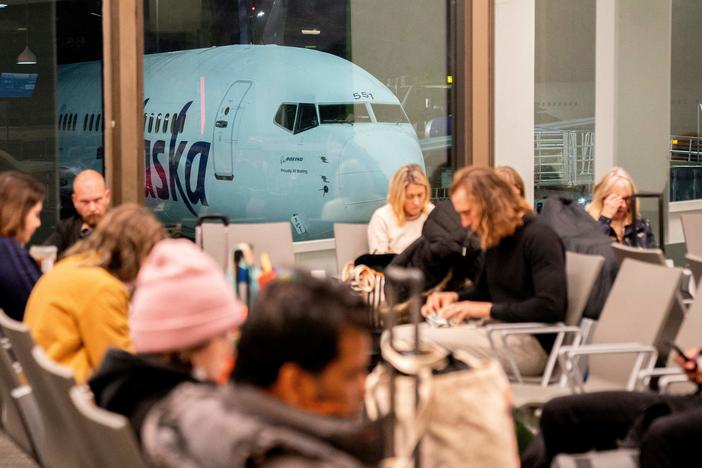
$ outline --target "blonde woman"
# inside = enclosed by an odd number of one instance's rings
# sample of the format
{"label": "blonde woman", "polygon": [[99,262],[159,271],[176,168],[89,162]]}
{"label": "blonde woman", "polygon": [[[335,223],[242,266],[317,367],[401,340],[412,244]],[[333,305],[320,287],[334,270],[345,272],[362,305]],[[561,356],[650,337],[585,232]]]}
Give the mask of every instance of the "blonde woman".
{"label": "blonde woman", "polygon": [[[484,330],[472,325],[461,325],[465,320],[476,319],[509,322],[530,322],[553,323],[564,320],[566,307],[565,251],[561,241],[554,231],[532,214],[532,210],[524,200],[516,195],[511,186],[492,169],[469,167],[456,172],[451,189],[451,200],[463,226],[471,229],[479,238],[481,247],[485,252],[484,266],[474,285],[463,291],[433,293],[422,310],[425,316],[445,320],[456,326],[448,328],[427,328],[424,336],[450,349],[462,349],[482,358],[495,355]],[[525,335],[510,336],[509,344],[518,369],[524,375],[539,375],[543,370],[554,339],[547,335]],[[507,357],[499,353],[497,357],[505,366],[509,365]],[[502,343],[496,343],[499,352]]]}
{"label": "blonde woman", "polygon": [[615,241],[630,246],[648,248],[656,248],[655,238],[649,221],[640,217],[638,200],[632,207],[632,197],[636,192],[636,186],[630,175],[622,167],[614,167],[594,186],[592,200],[586,209],[591,216],[601,224],[603,231]]}
{"label": "blonde woman", "polygon": [[387,200],[388,203],[374,212],[370,220],[368,228],[368,240],[370,253],[377,254],[399,254],[414,241],[421,236],[422,227],[428,215],[435,206],[429,201],[430,193],[430,186],[427,178],[421,167],[415,164],[409,164],[401,167],[393,176],[389,184]]}
{"label": "blonde woman", "polygon": [[80,241],[67,251],[65,257],[50,271],[41,277],[30,295],[24,318],[36,343],[43,348],[51,359],[72,369],[78,382],[83,383],[101,363],[107,349],[111,347],[132,351],[133,347],[128,328],[129,292],[142,263],[156,243],[166,236],[162,226],[146,208],[133,204],[126,204],[108,212],[89,237]]}

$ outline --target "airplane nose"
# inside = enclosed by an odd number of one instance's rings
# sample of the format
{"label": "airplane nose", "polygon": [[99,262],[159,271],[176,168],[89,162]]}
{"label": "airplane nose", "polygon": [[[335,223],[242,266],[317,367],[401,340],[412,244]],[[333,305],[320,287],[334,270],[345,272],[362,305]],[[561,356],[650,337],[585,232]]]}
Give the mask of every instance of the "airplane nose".
{"label": "airplane nose", "polygon": [[409,132],[405,133],[395,129],[389,130],[375,129],[371,131],[356,134],[346,145],[342,151],[338,173],[340,196],[344,199],[344,203],[347,209],[358,213],[359,221],[366,221],[374,209],[382,205],[385,201],[389,180],[401,165],[414,163],[424,167],[421,150],[415,136]]}

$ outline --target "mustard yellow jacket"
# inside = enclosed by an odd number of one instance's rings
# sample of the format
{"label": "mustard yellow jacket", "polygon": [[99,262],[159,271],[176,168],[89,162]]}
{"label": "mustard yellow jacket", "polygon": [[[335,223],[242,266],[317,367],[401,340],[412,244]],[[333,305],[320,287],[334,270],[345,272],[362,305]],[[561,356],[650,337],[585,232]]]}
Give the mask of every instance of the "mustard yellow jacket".
{"label": "mustard yellow jacket", "polygon": [[100,365],[107,349],[113,347],[133,352],[128,326],[129,296],[127,286],[103,268],[90,265],[89,258],[82,255],[66,257],[38,281],[29,298],[23,321],[29,328],[35,342],[44,349],[49,357],[73,370],[77,382],[84,383]]}

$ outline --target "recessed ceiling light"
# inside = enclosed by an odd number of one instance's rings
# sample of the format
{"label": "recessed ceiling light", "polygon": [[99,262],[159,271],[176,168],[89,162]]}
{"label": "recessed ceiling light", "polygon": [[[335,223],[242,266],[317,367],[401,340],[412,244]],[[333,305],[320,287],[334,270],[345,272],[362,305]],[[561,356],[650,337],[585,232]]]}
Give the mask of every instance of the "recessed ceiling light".
{"label": "recessed ceiling light", "polygon": [[311,29],[302,29],[301,32],[304,35],[320,35],[321,33],[321,31],[315,28]]}
{"label": "recessed ceiling light", "polygon": [[0,3],[0,9],[5,8],[9,5],[5,3]]}

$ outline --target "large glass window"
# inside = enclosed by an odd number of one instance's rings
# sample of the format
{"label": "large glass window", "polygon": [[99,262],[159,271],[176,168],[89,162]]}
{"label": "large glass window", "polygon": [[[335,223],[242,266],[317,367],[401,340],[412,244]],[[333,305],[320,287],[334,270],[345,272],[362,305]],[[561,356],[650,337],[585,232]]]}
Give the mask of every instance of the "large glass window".
{"label": "large glass window", "polygon": [[[451,133],[453,71],[451,17],[457,0],[210,0],[204,1],[144,0],[144,112],[148,119],[145,138],[146,201],[167,225],[180,224],[188,236],[198,214],[223,213],[234,222],[291,221],[295,240],[331,238],[333,222],[367,222],[373,211],[385,202],[388,181],[401,164],[416,163],[425,166],[434,187],[448,186],[454,166]],[[166,114],[177,109],[180,129],[167,135],[157,134],[158,124],[151,126],[152,115]]]}
{"label": "large glass window", "polygon": [[576,199],[585,204],[589,199],[594,173],[595,47],[595,10],[596,0],[536,0],[535,53],[535,96],[534,169],[535,201],[538,208],[544,199],[550,195],[560,195]]}
{"label": "large glass window", "polygon": [[22,2],[12,1],[0,8],[0,121],[0,171],[17,170],[28,173],[46,185],[47,193],[42,214],[42,225],[31,241],[38,244],[45,239],[58,219],[71,214],[73,208],[70,199],[73,177],[80,169],[89,167],[103,171],[102,132],[87,131],[88,123],[94,126],[94,115],[102,113],[102,97],[100,63],[102,51],[101,1],[73,1],[40,0]]}
{"label": "large glass window", "polygon": [[671,122],[670,169],[670,201],[680,201],[702,199],[702,164],[700,134],[700,127],[702,123],[702,63],[699,59],[698,45],[702,42],[702,30],[699,25],[702,20],[702,3],[694,0],[672,0],[671,88]]}

